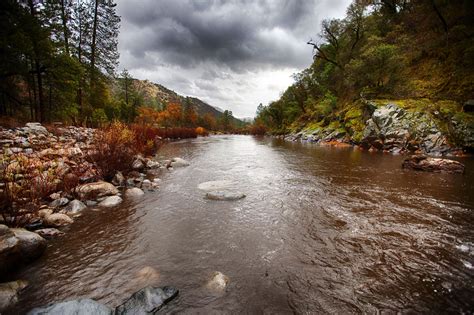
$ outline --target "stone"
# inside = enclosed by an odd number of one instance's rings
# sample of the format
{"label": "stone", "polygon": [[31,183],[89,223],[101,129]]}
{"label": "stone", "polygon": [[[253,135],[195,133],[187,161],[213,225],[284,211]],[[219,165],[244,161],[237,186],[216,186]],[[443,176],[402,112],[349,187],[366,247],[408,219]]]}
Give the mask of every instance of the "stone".
{"label": "stone", "polygon": [[41,256],[45,250],[47,245],[45,239],[36,233],[23,229],[19,228],[10,229],[14,235],[19,241],[18,245],[17,245],[19,253],[24,261],[30,261],[35,259]]}
{"label": "stone", "polygon": [[18,248],[19,240],[10,229],[6,226],[0,224],[0,270],[7,270],[14,266],[18,259],[19,255]]}
{"label": "stone", "polygon": [[118,306],[115,310],[115,315],[142,314],[153,314],[159,310],[164,305],[176,297],[180,293],[177,289],[172,287],[166,286],[162,288],[149,286],[142,289],[135,293],[127,300],[122,304]]}
{"label": "stone", "polygon": [[98,206],[103,207],[112,207],[116,206],[122,202],[122,198],[118,196],[111,196],[107,197],[98,204]]}
{"label": "stone", "polygon": [[46,239],[50,239],[58,237],[64,235],[65,233],[58,230],[59,229],[53,228],[42,228],[44,229],[39,229],[34,232]]}
{"label": "stone", "polygon": [[158,168],[160,167],[160,163],[156,161],[150,159],[150,160],[147,161],[146,166],[146,167],[151,169],[154,168]]}
{"label": "stone", "polygon": [[73,300],[52,304],[42,307],[33,309],[26,314],[31,315],[80,315],[84,314],[105,315],[110,315],[114,314],[113,310],[108,307],[97,302],[91,299],[85,298]]}
{"label": "stone", "polygon": [[176,157],[172,159],[169,165],[174,168],[179,167],[185,167],[190,165],[191,164],[187,161],[181,158],[177,157]]}
{"label": "stone", "polygon": [[152,182],[150,180],[146,179],[145,178],[142,182],[141,187],[144,189],[151,189],[152,187]]}
{"label": "stone", "polygon": [[119,193],[118,189],[110,183],[102,181],[98,181],[100,182],[89,183],[78,186],[75,190],[81,200],[93,199],[97,199],[97,198],[106,196],[115,195]]}
{"label": "stone", "polygon": [[75,199],[70,202],[69,203],[64,209],[67,213],[75,214],[88,207],[84,204],[84,203],[79,200]]}
{"label": "stone", "polygon": [[65,214],[57,213],[53,213],[44,217],[44,224],[49,227],[59,227],[68,225],[73,223],[73,219],[68,216]]}
{"label": "stone", "polygon": [[24,131],[37,134],[41,134],[48,135],[49,133],[46,128],[41,125],[40,123],[35,122],[25,123],[25,128],[23,129],[27,129]]}
{"label": "stone", "polygon": [[131,198],[138,197],[144,195],[144,191],[139,188],[133,187],[135,188],[130,188],[126,190],[125,195],[126,197]]}
{"label": "stone", "polygon": [[230,280],[227,276],[222,273],[218,271],[214,272],[209,280],[206,285],[208,288],[217,291],[224,291],[230,281]]}
{"label": "stone", "polygon": [[43,219],[47,216],[51,215],[52,213],[53,215],[53,210],[48,208],[44,208],[46,209],[42,209],[38,211],[38,216]]}
{"label": "stone", "polygon": [[242,193],[238,192],[222,191],[213,191],[211,192],[207,192],[206,194],[206,198],[212,200],[226,201],[230,201],[242,199],[246,197],[246,195]]}
{"label": "stone", "polygon": [[221,190],[232,188],[235,184],[233,181],[227,180],[218,180],[216,181],[210,181],[201,183],[198,185],[198,189],[206,191]]}
{"label": "stone", "polygon": [[124,186],[125,182],[125,178],[121,172],[119,172],[121,171],[117,172],[112,180],[112,184],[118,186]]}
{"label": "stone", "polygon": [[60,198],[61,198],[61,197],[60,193],[56,193],[58,192],[54,193],[53,192],[50,196],[49,194],[49,198],[52,200],[56,200]]}
{"label": "stone", "polygon": [[143,158],[141,156],[137,156],[133,162],[132,165],[132,169],[139,171],[145,168],[145,163],[144,165]]}
{"label": "stone", "polygon": [[439,158],[434,158],[428,157],[424,155],[414,155],[404,160],[402,164],[402,168],[406,169],[410,169],[422,171],[435,172],[458,173],[464,173],[465,166],[461,163],[457,161],[447,159]]}
{"label": "stone", "polygon": [[62,207],[68,204],[69,203],[69,199],[62,197],[63,198],[56,199],[52,201],[49,205],[50,207],[55,208]]}
{"label": "stone", "polygon": [[5,283],[0,283],[0,312],[3,312],[7,308],[14,305],[18,302],[18,293],[25,288],[28,284],[28,282],[23,280],[14,281]]}

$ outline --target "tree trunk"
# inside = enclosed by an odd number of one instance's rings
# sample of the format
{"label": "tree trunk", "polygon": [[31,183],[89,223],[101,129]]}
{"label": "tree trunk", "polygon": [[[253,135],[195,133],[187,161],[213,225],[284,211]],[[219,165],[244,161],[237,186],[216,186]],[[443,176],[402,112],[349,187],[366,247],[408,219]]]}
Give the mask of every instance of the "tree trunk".
{"label": "tree trunk", "polygon": [[67,18],[65,10],[65,5],[64,0],[61,0],[60,5],[61,3],[61,11],[62,25],[63,27],[65,51],[68,56],[70,55],[69,50],[69,40],[68,36],[69,36],[68,32],[67,23]]}

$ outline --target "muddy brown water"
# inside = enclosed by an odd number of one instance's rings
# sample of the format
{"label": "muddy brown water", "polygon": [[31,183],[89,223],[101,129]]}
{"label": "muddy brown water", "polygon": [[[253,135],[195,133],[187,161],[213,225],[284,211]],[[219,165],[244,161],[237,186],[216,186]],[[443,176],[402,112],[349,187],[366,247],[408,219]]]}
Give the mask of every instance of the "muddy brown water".
{"label": "muddy brown water", "polygon": [[[474,162],[468,158],[462,160],[468,167],[465,175],[422,173],[400,169],[403,156],[376,154],[354,150],[285,142],[277,139],[242,136],[217,136],[170,143],[160,151],[160,157],[182,156],[191,162],[191,166],[163,173],[160,189],[134,201],[128,200],[115,209],[88,209],[66,231],[66,236],[50,241],[45,256],[13,275],[11,279],[24,279],[30,282],[12,313],[21,313],[46,303],[87,296],[114,308],[146,284],[177,286],[181,294],[162,310],[166,313],[317,313],[339,314],[376,313],[380,311],[410,313],[469,313],[474,309]],[[237,191],[247,194],[245,199],[230,202],[205,200],[197,184],[213,180],[233,180]],[[205,284],[216,270],[230,278],[227,288],[221,292],[209,289]]]}

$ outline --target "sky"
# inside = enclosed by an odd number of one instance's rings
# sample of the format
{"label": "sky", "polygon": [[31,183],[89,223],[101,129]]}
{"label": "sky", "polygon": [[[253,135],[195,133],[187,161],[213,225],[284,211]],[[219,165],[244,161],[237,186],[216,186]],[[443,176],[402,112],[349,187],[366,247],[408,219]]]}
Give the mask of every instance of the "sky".
{"label": "sky", "polygon": [[182,95],[197,97],[214,106],[232,111],[236,118],[253,117],[259,103],[266,104],[277,99],[293,81],[292,74],[297,73],[310,65],[312,61],[312,48],[305,43],[311,38],[316,39],[322,19],[343,17],[351,0],[195,0],[117,0],[117,10],[122,19],[119,40],[120,63],[119,72],[125,68],[136,78],[149,80],[163,85]]}

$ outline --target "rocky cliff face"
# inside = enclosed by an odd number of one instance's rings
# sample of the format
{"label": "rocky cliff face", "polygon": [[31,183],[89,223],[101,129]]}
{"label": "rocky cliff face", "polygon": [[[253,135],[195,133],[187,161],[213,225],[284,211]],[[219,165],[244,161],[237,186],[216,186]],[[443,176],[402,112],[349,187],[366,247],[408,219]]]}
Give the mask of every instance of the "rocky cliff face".
{"label": "rocky cliff face", "polygon": [[[428,112],[404,109],[393,103],[388,103],[379,107],[369,104],[369,117],[364,123],[361,134],[350,133],[350,124],[342,125],[332,123],[325,127],[308,128],[298,133],[285,136],[290,140],[303,140],[313,142],[339,142],[359,145],[364,149],[398,153],[422,153],[437,156],[459,154],[465,151],[472,151],[474,147],[474,128],[473,119],[461,120],[453,116],[449,121],[438,119]],[[435,115],[440,114],[435,111]]]}

